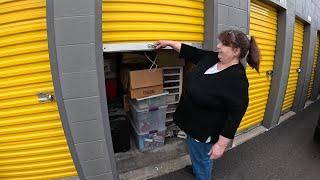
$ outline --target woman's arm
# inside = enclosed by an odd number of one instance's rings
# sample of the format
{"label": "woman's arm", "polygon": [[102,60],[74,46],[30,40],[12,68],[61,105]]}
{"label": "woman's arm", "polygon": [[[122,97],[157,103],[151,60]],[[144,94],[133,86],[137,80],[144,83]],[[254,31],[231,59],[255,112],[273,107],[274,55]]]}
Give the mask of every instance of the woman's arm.
{"label": "woman's arm", "polygon": [[164,48],[168,46],[172,47],[173,49],[179,53],[179,57],[190,61],[194,64],[196,64],[201,60],[203,56],[208,55],[213,55],[213,60],[217,60],[217,53],[215,53],[212,51],[208,51],[204,50],[191,46],[181,43],[182,42],[163,40],[161,40],[157,42],[156,50],[157,49],[159,49]]}
{"label": "woman's arm", "polygon": [[221,132],[220,133],[219,139],[212,147],[209,153],[210,159],[216,159],[220,158],[223,154],[231,139],[233,139],[242,119],[247,109],[249,101],[248,94],[248,85],[246,81],[241,81],[237,80],[239,81],[229,81],[227,90],[226,94],[225,99],[228,110],[228,117],[225,121],[224,125]]}

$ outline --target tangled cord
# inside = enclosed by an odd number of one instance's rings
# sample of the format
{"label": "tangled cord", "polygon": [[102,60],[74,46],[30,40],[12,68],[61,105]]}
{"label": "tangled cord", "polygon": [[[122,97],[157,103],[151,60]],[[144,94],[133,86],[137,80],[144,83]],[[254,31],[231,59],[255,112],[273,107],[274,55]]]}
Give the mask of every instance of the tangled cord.
{"label": "tangled cord", "polygon": [[156,62],[158,58],[158,57],[159,56],[157,52],[155,59],[154,57],[154,60],[153,60],[148,56],[146,52],[144,54],[145,56],[152,64],[149,69],[149,71],[153,71],[151,72],[157,71],[155,70],[159,67],[158,66]]}

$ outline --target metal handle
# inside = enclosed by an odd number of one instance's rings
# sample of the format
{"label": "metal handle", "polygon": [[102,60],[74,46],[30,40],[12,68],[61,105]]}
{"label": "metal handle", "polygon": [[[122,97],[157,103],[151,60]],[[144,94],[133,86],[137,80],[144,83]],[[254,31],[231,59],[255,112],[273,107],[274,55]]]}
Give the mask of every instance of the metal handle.
{"label": "metal handle", "polygon": [[299,73],[303,70],[301,68],[297,68],[296,71],[298,73]]}
{"label": "metal handle", "polygon": [[155,49],[157,46],[157,44],[155,43],[153,44],[147,44],[147,48],[151,49]]}
{"label": "metal handle", "polygon": [[55,100],[54,95],[55,94],[51,93],[40,92],[36,95],[38,95],[38,99],[40,103],[54,102],[53,101]]}
{"label": "metal handle", "polygon": [[[156,49],[156,48],[158,45],[158,43],[150,43],[152,44],[147,44],[147,49]],[[168,46],[164,48],[161,49],[173,49],[169,46]]]}
{"label": "metal handle", "polygon": [[273,70],[270,70],[266,72],[266,74],[267,76],[272,77],[273,75]]}

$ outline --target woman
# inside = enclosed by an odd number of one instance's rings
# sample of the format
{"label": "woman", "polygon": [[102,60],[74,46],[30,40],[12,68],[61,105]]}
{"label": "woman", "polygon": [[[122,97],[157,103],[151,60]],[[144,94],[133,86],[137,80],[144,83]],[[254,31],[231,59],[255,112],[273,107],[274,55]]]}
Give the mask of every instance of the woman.
{"label": "woman", "polygon": [[164,48],[169,46],[179,53],[181,57],[186,59],[197,65],[189,74],[185,83],[186,87],[185,95],[181,97],[179,104],[174,115],[174,122],[188,135],[187,142],[193,170],[197,180],[210,180],[213,164],[213,160],[220,158],[223,154],[230,140],[234,138],[237,129],[246,111],[248,104],[248,87],[249,85],[245,69],[240,62],[241,59],[246,59],[248,64],[259,72],[259,67],[260,59],[258,47],[253,36],[250,41],[247,36],[240,31],[235,30],[223,31],[219,36],[220,43],[217,46],[218,52],[206,51],[180,43],[181,42],[162,40],[158,42],[156,49]]}

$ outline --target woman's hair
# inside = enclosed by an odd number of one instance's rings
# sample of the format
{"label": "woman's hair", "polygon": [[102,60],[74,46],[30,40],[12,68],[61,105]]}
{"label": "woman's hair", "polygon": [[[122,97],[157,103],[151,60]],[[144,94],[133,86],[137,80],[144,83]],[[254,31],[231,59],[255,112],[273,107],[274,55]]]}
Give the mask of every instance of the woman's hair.
{"label": "woman's hair", "polygon": [[249,41],[247,35],[242,32],[238,30],[229,30],[221,32],[218,38],[221,42],[223,45],[235,48],[239,48],[240,50],[239,59],[246,57],[247,63],[248,63],[250,67],[254,68],[257,72],[259,72],[260,58],[260,52],[254,37],[251,37]]}

